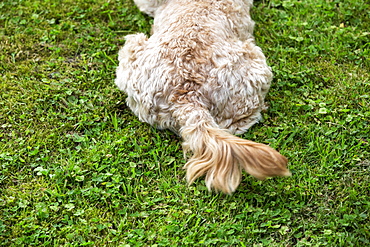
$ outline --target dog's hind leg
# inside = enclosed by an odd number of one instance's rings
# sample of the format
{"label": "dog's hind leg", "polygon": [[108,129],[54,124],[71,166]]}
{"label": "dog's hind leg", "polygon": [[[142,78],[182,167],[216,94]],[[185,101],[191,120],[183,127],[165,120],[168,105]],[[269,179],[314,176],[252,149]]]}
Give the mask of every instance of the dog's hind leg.
{"label": "dog's hind leg", "polygon": [[125,38],[126,41],[124,46],[120,50],[118,55],[119,65],[116,71],[117,76],[115,82],[117,86],[128,94],[130,94],[128,91],[128,87],[130,86],[130,82],[132,78],[132,73],[134,70],[133,66],[138,57],[140,52],[144,50],[146,46],[146,41],[149,39],[142,33],[138,33],[140,34],[128,35]]}
{"label": "dog's hind leg", "polygon": [[134,60],[136,60],[136,56],[137,52],[141,51],[145,48],[145,43],[148,39],[146,35],[142,33],[138,33],[138,34],[129,35],[125,36],[125,40],[126,40],[125,44],[120,50],[118,55],[118,59],[121,65],[122,62],[126,64],[133,61]]}

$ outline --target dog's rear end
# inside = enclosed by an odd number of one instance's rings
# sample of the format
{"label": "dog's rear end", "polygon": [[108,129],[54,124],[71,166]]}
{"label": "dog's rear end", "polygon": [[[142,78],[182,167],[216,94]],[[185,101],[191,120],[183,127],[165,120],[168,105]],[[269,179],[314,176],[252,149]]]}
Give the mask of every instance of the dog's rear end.
{"label": "dog's rear end", "polygon": [[264,98],[268,90],[272,75],[262,52],[254,43],[252,32],[254,24],[249,15],[249,11],[252,1],[246,0],[227,0],[223,1],[205,0],[200,1],[182,0],[135,0],[139,8],[155,18],[153,36],[148,39],[142,34],[130,35],[120,53],[116,84],[128,94],[127,103],[140,119],[160,128],[168,128],[180,134],[184,141],[183,145],[185,153],[191,153],[191,157],[184,167],[187,171],[187,179],[190,184],[199,177],[205,176],[207,188],[230,194],[235,191],[240,183],[243,170],[259,179],[274,176],[289,176],[290,172],[286,167],[287,159],[269,146],[242,139],[231,134],[243,132],[260,119],[260,112],[264,105]]}

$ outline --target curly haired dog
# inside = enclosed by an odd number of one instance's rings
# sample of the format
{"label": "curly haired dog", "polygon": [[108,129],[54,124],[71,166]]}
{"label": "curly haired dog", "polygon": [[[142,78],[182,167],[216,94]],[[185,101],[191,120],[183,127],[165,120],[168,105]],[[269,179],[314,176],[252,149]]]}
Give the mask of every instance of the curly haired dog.
{"label": "curly haired dog", "polygon": [[240,183],[243,169],[258,179],[274,176],[289,176],[291,172],[286,168],[287,159],[269,146],[242,139],[233,135],[243,133],[261,118],[260,112],[264,107],[264,98],[269,89],[272,73],[260,48],[256,46],[253,36],[254,23],[249,13],[253,0],[134,0],[140,10],[155,18],[150,39],[141,33],[125,36],[126,43],[119,53],[119,63],[115,84],[128,95],[127,104],[141,120],[162,129],[169,129],[181,135],[185,154],[190,151],[192,155],[184,167],[187,171],[187,179],[190,184],[199,177],[204,176],[208,189],[230,193],[234,192]]}

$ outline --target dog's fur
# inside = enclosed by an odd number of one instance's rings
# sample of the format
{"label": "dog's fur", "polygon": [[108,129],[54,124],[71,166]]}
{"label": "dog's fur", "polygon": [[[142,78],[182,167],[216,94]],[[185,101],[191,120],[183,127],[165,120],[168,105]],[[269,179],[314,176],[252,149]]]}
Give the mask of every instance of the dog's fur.
{"label": "dog's fur", "polygon": [[184,141],[183,146],[185,153],[191,152],[192,156],[186,164],[188,182],[192,183],[197,178],[205,175],[207,188],[230,194],[235,191],[240,183],[243,169],[258,179],[274,176],[287,176],[291,174],[286,167],[287,159],[269,146],[242,139],[231,134],[242,134],[262,117],[260,113],[264,106],[264,98],[269,89],[272,73],[260,48],[256,45],[252,34],[254,25],[249,13],[253,0],[134,0],[140,10],[154,17],[152,35],[149,39],[143,34],[128,35],[124,46],[119,52],[119,65],[115,82],[119,88],[128,94],[127,103],[140,120],[162,129],[169,129],[180,134]]}

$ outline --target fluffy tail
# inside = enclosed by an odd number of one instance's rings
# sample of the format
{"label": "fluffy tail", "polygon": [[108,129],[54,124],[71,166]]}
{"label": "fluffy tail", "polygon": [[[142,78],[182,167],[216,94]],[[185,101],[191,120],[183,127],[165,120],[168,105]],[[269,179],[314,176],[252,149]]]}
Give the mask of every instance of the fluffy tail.
{"label": "fluffy tail", "polygon": [[186,114],[182,115],[185,124],[181,128],[180,133],[184,141],[183,146],[185,154],[190,151],[193,154],[184,167],[187,171],[187,180],[190,184],[200,177],[205,175],[206,187],[211,190],[221,191],[225,193],[230,194],[235,191],[241,181],[243,169],[251,175],[259,179],[263,179],[274,176],[289,176],[291,175],[287,167],[287,159],[269,146],[251,141],[239,138],[218,127],[208,112],[200,109],[193,109],[190,114]]}

